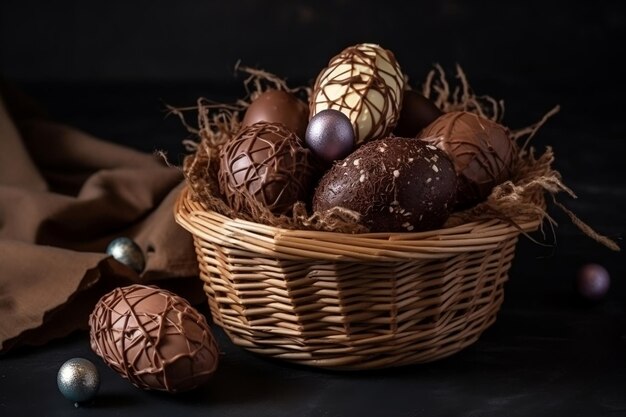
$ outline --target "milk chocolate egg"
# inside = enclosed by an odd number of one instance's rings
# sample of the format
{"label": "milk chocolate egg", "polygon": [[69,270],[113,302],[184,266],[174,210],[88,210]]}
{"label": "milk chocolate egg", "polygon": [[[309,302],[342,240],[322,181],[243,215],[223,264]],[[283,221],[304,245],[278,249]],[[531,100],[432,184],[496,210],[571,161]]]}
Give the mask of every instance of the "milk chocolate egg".
{"label": "milk chocolate egg", "polygon": [[304,136],[308,121],[308,106],[294,95],[288,92],[280,90],[268,90],[259,95],[250,105],[247,109],[242,122],[242,127],[249,126],[258,122],[281,123],[288,129],[296,134],[299,138],[304,139]]}
{"label": "milk chocolate egg", "polygon": [[336,109],[347,115],[353,124],[357,146],[368,141],[385,137],[397,123],[405,84],[405,79],[393,53],[374,44],[359,44],[346,49],[330,60],[328,66],[318,75],[311,98],[310,107],[310,118],[325,109]]}
{"label": "milk chocolate egg", "polygon": [[133,285],[122,288],[118,288],[102,297],[89,317],[91,348],[110,367],[136,386],[143,389],[176,392],[188,391],[206,382],[216,369],[218,362],[218,348],[209,328],[205,318],[184,299],[169,292],[152,286]]}
{"label": "milk chocolate egg", "polygon": [[473,113],[467,112],[450,112],[438,118],[423,130],[419,135],[421,139],[443,150],[452,160],[459,177],[458,201],[459,207],[464,208],[484,200],[491,192],[493,187],[511,178],[514,167],[518,157],[518,150],[516,145],[510,137],[508,129],[497,123]]}
{"label": "milk chocolate egg", "polygon": [[220,189],[232,209],[254,215],[259,213],[259,207],[264,207],[276,215],[289,213],[295,203],[306,199],[314,173],[312,155],[297,135],[286,129],[283,124],[261,122],[245,127],[220,150],[220,166],[218,174]]}
{"label": "milk chocolate egg", "polygon": [[452,163],[445,153],[432,146],[418,140],[392,137],[367,143],[343,160],[336,163],[324,176],[315,192],[313,203],[314,210],[322,212],[334,207],[341,207],[361,213],[361,223],[374,232],[413,232],[433,229],[442,225],[449,216],[454,205],[457,185],[457,179]]}

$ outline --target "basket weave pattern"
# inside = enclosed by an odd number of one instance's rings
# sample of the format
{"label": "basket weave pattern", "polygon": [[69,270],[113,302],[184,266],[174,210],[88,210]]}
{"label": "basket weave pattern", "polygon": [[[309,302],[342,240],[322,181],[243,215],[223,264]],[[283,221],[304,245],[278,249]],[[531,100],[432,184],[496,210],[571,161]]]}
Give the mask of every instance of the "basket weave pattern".
{"label": "basket weave pattern", "polygon": [[[346,234],[305,230],[288,230],[227,217],[206,208],[194,200],[187,188],[180,195],[175,210],[176,220],[193,235],[202,278],[214,321],[223,328],[235,344],[260,354],[316,367],[346,369],[371,369],[427,362],[448,356],[473,343],[494,321],[503,299],[503,284],[507,279],[520,229],[496,219],[465,223],[459,226],[427,232],[407,233]],[[529,231],[537,228],[542,219],[536,218],[517,225],[523,230]]]}

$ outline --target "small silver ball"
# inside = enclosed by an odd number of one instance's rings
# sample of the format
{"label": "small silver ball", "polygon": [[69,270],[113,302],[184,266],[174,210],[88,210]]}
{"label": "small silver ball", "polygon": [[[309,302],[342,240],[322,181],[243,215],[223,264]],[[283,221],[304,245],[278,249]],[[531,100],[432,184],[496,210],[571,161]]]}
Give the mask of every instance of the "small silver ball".
{"label": "small silver ball", "polygon": [[60,391],[66,398],[77,403],[89,401],[95,396],[98,391],[100,383],[99,374],[97,368],[91,361],[81,358],[74,358],[65,362],[58,371],[57,378],[57,384]]}
{"label": "small silver ball", "polygon": [[141,273],[145,267],[145,259],[141,249],[132,239],[125,237],[119,237],[110,242],[105,252],[110,255],[119,262],[133,269],[138,273]]}
{"label": "small silver ball", "polygon": [[320,158],[328,162],[345,158],[352,152],[355,146],[355,138],[354,129],[348,116],[337,110],[331,109],[325,109],[314,115],[309,122],[305,135],[305,141],[309,148]]}

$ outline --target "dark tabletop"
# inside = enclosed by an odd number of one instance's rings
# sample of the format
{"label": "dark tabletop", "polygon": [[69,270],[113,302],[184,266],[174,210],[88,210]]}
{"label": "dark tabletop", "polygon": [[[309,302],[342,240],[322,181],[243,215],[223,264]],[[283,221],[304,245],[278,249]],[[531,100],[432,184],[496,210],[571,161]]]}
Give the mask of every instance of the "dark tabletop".
{"label": "dark tabletop", "polygon": [[[563,108],[532,140],[538,151],[552,144],[556,155],[555,166],[579,198],[575,200],[561,196],[560,201],[599,231],[624,246],[626,199],[626,134],[624,65],[620,64],[626,23],[623,1],[589,3],[531,0],[507,2],[489,1],[485,10],[469,6],[470,2],[417,2],[410,8],[378,7],[380,2],[335,0],[333,9],[315,8],[302,1],[279,1],[272,15],[264,14],[264,1],[223,2],[189,1],[190,7],[172,7],[173,2],[124,2],[124,6],[90,8],[85,2],[19,0],[0,3],[0,72],[42,103],[55,118],[102,138],[146,151],[166,150],[172,163],[180,163],[184,154],[181,140],[190,137],[175,117],[165,117],[164,104],[191,106],[199,95],[226,101],[242,95],[241,83],[230,78],[236,59],[290,76],[293,84],[310,81],[332,53],[354,42],[377,41],[396,51],[415,81],[421,80],[433,62],[441,61],[450,70],[457,61],[465,67],[476,92],[491,94],[506,101],[505,123],[514,129],[534,122],[557,103]],[[624,254],[610,251],[585,236],[552,204],[548,210],[560,226],[533,235],[542,245],[521,237],[505,291],[505,300],[497,320],[476,343],[457,354],[434,363],[373,372],[334,372],[291,365],[257,356],[233,345],[219,328],[213,326],[221,351],[220,365],[211,382],[194,392],[175,396],[138,390],[107,367],[89,348],[87,333],[78,333],[42,347],[23,349],[0,358],[0,416],[221,416],[390,416],[394,417],[503,416],[626,416],[626,288]],[[101,390],[93,404],[77,409],[57,391],[56,376],[61,364],[74,356],[91,359],[101,372]],[[596,303],[582,302],[572,287],[577,268],[590,261],[607,267],[613,282],[606,299]]]}

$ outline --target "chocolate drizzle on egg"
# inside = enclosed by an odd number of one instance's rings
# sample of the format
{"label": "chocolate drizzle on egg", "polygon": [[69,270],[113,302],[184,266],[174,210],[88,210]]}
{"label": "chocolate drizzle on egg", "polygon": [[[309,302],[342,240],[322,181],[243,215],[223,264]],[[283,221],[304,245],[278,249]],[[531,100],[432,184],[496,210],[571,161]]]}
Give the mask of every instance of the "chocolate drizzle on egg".
{"label": "chocolate drizzle on egg", "polygon": [[340,111],[349,117],[354,127],[356,145],[375,139],[379,139],[389,134],[398,121],[405,82],[401,69],[392,52],[373,44],[359,44],[346,49],[330,60],[329,64],[319,75],[316,81],[311,99],[310,110],[311,117],[324,109],[334,109]]}
{"label": "chocolate drizzle on egg", "polygon": [[259,216],[263,210],[270,210],[274,215],[288,214],[296,202],[302,201],[307,197],[315,170],[311,152],[303,146],[302,140],[282,124],[261,122],[245,127],[220,150],[220,168],[218,174],[220,189],[233,210]]}
{"label": "chocolate drizzle on egg", "polygon": [[205,318],[184,299],[167,291],[152,286],[133,285],[125,287],[118,288],[102,297],[89,317],[91,349],[102,358],[106,364],[136,386],[143,389],[173,392],[181,392],[190,390],[206,382],[216,369],[219,357],[218,347],[211,333]]}
{"label": "chocolate drizzle on egg", "polygon": [[460,208],[468,207],[484,200],[491,192],[493,187],[511,178],[514,167],[518,157],[517,147],[514,141],[510,138],[508,129],[490,120],[470,112],[451,112],[441,116],[423,130],[419,135],[420,139],[438,147],[449,155],[459,176],[458,195],[457,200]]}

